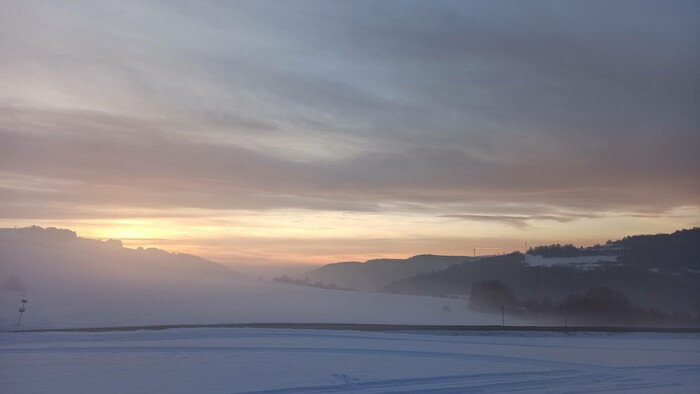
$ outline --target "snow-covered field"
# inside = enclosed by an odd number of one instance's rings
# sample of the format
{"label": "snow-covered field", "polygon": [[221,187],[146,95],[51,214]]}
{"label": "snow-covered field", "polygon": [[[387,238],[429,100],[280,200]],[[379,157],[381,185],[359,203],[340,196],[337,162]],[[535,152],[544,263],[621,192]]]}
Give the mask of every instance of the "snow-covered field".
{"label": "snow-covered field", "polygon": [[[468,303],[464,300],[430,297],[328,290],[283,284],[248,278],[195,278],[184,285],[180,280],[169,283],[161,282],[157,285],[132,283],[124,285],[122,289],[109,288],[95,289],[80,287],[60,289],[37,290],[30,294],[26,312],[22,318],[22,326],[16,327],[20,297],[8,292],[0,294],[0,330],[88,327],[156,325],[163,324],[262,323],[356,323],[458,325],[500,325],[500,315],[475,312],[467,309]],[[510,325],[525,325],[529,323],[506,317],[506,323]]]}
{"label": "snow-covered field", "polygon": [[535,266],[569,265],[580,268],[588,268],[597,266],[601,264],[609,263],[613,263],[617,261],[617,257],[608,255],[586,256],[564,257],[544,257],[537,255],[525,254],[525,261],[528,265]]}
{"label": "snow-covered field", "polygon": [[479,392],[614,392],[697,393],[700,388],[700,334],[638,334],[498,332],[458,333],[434,332],[404,333],[275,329],[172,329],[174,330],[91,333],[0,333],[0,393],[235,393],[246,392],[293,393],[356,392],[360,393],[421,392],[452,393]]}

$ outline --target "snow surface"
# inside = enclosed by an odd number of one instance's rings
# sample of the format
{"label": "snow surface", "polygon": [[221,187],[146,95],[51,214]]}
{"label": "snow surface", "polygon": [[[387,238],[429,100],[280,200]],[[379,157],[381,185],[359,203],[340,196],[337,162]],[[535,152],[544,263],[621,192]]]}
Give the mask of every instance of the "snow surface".
{"label": "snow surface", "polygon": [[603,255],[589,256],[563,257],[544,257],[537,255],[525,254],[525,261],[528,265],[535,266],[569,265],[576,266],[594,266],[600,263],[610,263],[618,261],[616,256]]}
{"label": "snow surface", "polygon": [[481,392],[583,393],[596,392],[697,393],[700,386],[700,334],[638,334],[499,332],[426,332],[400,333],[275,329],[172,329],[174,330],[91,333],[0,333],[0,392],[17,394],[30,393],[239,393],[243,392],[298,393],[354,392],[361,393],[416,392],[450,393]]}
{"label": "snow surface", "polygon": [[[185,284],[178,281],[156,285],[123,284],[123,289],[106,288],[102,289],[80,288],[40,291],[34,291],[30,297],[20,328],[57,328],[152,325],[167,324],[257,323],[365,323],[390,324],[431,324],[438,325],[453,324],[496,325],[501,324],[500,315],[481,313],[467,309],[467,301],[458,299],[328,290],[283,284],[247,278],[213,278],[192,278]],[[0,297],[0,331],[17,329],[19,297],[6,297]],[[505,316],[507,324],[524,326],[528,323]],[[442,311],[447,305],[452,311]]]}

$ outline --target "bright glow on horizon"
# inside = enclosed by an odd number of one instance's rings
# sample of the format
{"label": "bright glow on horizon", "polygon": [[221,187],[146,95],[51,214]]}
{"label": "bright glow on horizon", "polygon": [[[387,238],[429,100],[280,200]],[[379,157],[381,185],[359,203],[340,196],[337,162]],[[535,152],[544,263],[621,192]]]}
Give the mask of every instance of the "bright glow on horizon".
{"label": "bright glow on horizon", "polygon": [[[72,221],[35,221],[18,225],[36,225],[68,228],[77,232],[80,237],[103,239],[121,239],[126,247],[157,247],[168,251],[193,254],[226,264],[321,264],[342,261],[362,261],[374,258],[402,258],[424,253],[458,255],[471,255],[474,247],[495,248],[487,253],[504,253],[523,250],[525,241],[531,246],[553,243],[569,243],[586,246],[629,235],[675,231],[682,228],[689,228],[700,222],[700,211],[688,208],[670,212],[663,221],[641,217],[622,216],[578,219],[569,222],[533,221],[521,227],[497,222],[487,223],[429,215],[397,213],[364,213],[318,212],[299,210],[281,210],[254,212],[239,211],[183,211],[181,216],[122,219],[95,219]],[[7,227],[17,225],[5,220],[0,225]]]}

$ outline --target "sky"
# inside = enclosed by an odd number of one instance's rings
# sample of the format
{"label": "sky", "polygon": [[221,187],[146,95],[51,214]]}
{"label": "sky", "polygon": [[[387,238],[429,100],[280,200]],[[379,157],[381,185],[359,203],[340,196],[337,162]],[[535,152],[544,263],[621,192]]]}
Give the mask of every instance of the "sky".
{"label": "sky", "polygon": [[633,234],[667,232],[700,225],[700,5],[695,1],[196,1],[9,1],[0,14],[0,227],[37,225],[69,228],[88,238],[121,238],[127,246],[149,246],[199,255],[227,264],[313,264],[427,253],[460,255],[504,253],[531,245],[561,242],[588,245]]}

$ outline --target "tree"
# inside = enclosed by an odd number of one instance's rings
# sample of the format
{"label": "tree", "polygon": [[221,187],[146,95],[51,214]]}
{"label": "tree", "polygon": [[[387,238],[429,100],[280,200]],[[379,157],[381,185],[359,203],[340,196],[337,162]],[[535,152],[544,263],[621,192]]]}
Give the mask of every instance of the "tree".
{"label": "tree", "polygon": [[486,311],[498,311],[502,306],[509,307],[516,306],[517,302],[511,290],[503,282],[496,280],[475,282],[470,289],[470,307],[474,309]]}
{"label": "tree", "polygon": [[606,287],[597,287],[587,290],[583,295],[575,294],[569,295],[560,306],[564,309],[571,315],[576,317],[578,321],[585,323],[610,324],[622,324],[626,325],[636,323],[643,318],[643,311],[631,303],[626,295],[619,291]]}

